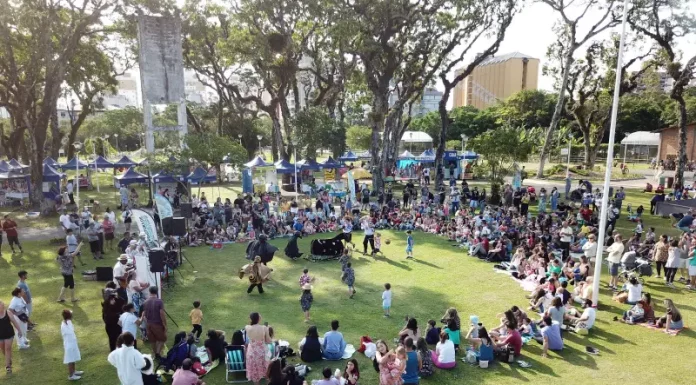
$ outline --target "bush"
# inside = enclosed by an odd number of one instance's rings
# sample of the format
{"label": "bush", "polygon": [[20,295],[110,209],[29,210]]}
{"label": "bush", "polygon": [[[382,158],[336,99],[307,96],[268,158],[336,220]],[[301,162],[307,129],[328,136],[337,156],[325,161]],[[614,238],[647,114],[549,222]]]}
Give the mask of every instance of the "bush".
{"label": "bush", "polygon": [[[562,164],[556,164],[545,172],[546,175],[549,176],[560,174],[565,174],[567,166]],[[591,173],[589,171],[583,168],[583,166],[571,166],[570,169],[571,172],[577,175],[583,176],[587,176]]]}

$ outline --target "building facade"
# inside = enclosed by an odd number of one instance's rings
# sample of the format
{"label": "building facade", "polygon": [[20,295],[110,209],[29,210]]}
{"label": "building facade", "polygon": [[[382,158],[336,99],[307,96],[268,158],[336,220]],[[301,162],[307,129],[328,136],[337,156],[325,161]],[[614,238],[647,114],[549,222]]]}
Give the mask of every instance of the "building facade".
{"label": "building facade", "polygon": [[[658,151],[658,160],[668,160],[677,158],[679,151],[679,128],[675,126],[660,129],[660,145]],[[696,122],[688,124],[686,128],[687,136],[686,154],[689,161],[696,160],[696,139],[694,133],[696,129]]]}
{"label": "building facade", "polygon": [[[504,55],[490,57],[477,66],[471,74],[460,82],[454,89],[453,107],[473,106],[479,109],[484,109],[501,101],[522,90],[536,90],[538,86],[539,66],[540,60],[518,52],[514,52]],[[458,74],[464,69],[459,69],[454,72]]]}

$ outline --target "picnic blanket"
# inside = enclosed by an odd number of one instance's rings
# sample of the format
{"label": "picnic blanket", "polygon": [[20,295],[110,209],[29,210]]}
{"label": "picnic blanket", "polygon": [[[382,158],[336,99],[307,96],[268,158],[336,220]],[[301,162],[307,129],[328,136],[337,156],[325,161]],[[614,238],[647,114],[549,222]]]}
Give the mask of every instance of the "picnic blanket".
{"label": "picnic blanket", "polygon": [[673,329],[665,330],[664,327],[662,328],[657,327],[655,324],[645,323],[638,323],[638,325],[640,325],[649,329],[659,331],[663,331],[672,336],[676,336],[681,332],[686,329],[688,328],[686,327],[679,329]]}

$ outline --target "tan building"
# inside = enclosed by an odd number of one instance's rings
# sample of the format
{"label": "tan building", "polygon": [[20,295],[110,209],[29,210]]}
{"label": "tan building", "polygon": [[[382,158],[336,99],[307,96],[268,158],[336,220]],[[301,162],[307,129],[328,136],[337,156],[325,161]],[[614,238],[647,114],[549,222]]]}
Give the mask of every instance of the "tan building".
{"label": "tan building", "polygon": [[[517,52],[488,58],[475,68],[471,75],[462,80],[454,89],[454,107],[473,106],[479,109],[484,109],[501,101],[522,90],[534,90],[538,88],[539,59]],[[454,72],[460,73],[463,69]]]}
{"label": "tan building", "polygon": [[[673,160],[677,158],[679,150],[679,128],[675,126],[659,129],[660,137],[660,144],[658,152],[658,160]],[[687,141],[686,154],[689,161],[696,160],[696,143],[694,135],[694,132],[696,128],[696,122],[686,125]]]}

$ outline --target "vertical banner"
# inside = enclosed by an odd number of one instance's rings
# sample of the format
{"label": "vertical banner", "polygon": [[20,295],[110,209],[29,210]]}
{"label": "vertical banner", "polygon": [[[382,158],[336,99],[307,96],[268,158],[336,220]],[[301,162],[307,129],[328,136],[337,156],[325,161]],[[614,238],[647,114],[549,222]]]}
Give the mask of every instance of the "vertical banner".
{"label": "vertical banner", "polygon": [[351,201],[355,202],[356,200],[355,182],[354,181],[353,172],[348,170],[347,174],[348,186],[349,188]]}
{"label": "vertical banner", "polygon": [[173,217],[173,210],[171,204],[168,199],[159,193],[155,193],[155,201],[157,205],[158,212],[161,218],[166,218]]}
{"label": "vertical banner", "polygon": [[140,234],[145,236],[146,245],[150,248],[159,248],[159,245],[156,227],[153,217],[146,212],[142,210],[138,209],[132,209],[131,211],[134,220],[137,224]]}
{"label": "vertical banner", "polygon": [[327,183],[336,180],[336,169],[324,169],[324,178]]}

